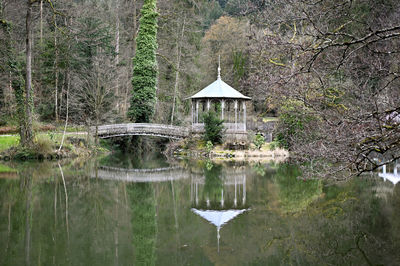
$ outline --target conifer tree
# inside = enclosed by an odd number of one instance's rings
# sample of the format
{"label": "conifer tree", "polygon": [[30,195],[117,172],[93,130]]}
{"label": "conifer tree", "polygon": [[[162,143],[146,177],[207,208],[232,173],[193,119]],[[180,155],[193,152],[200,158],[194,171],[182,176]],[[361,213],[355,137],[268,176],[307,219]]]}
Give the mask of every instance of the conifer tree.
{"label": "conifer tree", "polygon": [[156,58],[157,42],[157,18],[158,14],[156,10],[156,0],[145,0],[141,11],[140,26],[136,42],[137,49],[136,54],[133,60],[133,75],[132,82],[133,88],[130,102],[131,104],[128,110],[128,118],[133,122],[149,122],[154,114],[155,110],[156,97],[157,75],[158,74]]}

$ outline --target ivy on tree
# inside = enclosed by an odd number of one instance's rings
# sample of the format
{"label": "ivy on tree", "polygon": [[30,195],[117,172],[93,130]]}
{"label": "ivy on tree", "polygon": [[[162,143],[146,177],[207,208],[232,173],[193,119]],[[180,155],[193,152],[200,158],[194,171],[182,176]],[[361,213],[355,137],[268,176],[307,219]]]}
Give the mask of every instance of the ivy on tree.
{"label": "ivy on tree", "polygon": [[136,54],[133,60],[133,75],[132,82],[133,88],[130,103],[130,107],[128,110],[128,118],[133,122],[149,122],[154,114],[155,110],[157,77],[158,72],[156,59],[157,41],[157,23],[156,0],[145,0],[141,11],[140,26],[136,41],[137,49]]}

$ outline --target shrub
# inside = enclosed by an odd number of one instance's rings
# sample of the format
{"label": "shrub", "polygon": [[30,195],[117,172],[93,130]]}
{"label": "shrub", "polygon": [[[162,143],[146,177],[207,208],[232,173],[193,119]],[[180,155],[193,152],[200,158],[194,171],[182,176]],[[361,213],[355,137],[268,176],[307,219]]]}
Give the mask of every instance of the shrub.
{"label": "shrub", "polygon": [[261,149],[262,145],[265,143],[265,139],[264,136],[259,133],[257,133],[253,142],[254,144],[257,148],[257,149]]}
{"label": "shrub", "polygon": [[54,144],[52,140],[51,140],[46,136],[38,135],[36,138],[36,140],[33,147],[36,153],[44,154],[49,153],[52,151],[52,147]]}
{"label": "shrub", "polygon": [[283,147],[283,146],[281,142],[278,142],[280,141],[276,139],[270,143],[269,146],[270,150],[272,150],[272,151],[278,148]]}
{"label": "shrub", "polygon": [[37,153],[30,148],[18,147],[13,155],[14,159],[18,160],[22,160],[23,161],[31,159],[35,159],[37,155]]}
{"label": "shrub", "polygon": [[210,111],[203,115],[205,131],[204,137],[205,141],[211,141],[213,145],[214,144],[220,144],[222,143],[224,131],[223,120],[219,119],[219,118],[215,112]]}

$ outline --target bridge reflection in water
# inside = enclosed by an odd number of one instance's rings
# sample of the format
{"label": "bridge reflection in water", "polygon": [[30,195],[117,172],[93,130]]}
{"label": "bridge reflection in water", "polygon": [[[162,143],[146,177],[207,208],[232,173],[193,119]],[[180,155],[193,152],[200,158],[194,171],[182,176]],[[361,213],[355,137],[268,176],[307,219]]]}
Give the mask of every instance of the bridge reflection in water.
{"label": "bridge reflection in water", "polygon": [[189,171],[183,168],[179,167],[169,167],[149,169],[131,169],[112,167],[104,166],[100,166],[91,173],[91,178],[98,178],[108,180],[130,182],[142,182],[146,183],[155,182],[164,182],[174,180],[184,179],[189,178]]}
{"label": "bridge reflection in water", "polygon": [[162,182],[191,178],[191,200],[193,207],[207,208],[219,206],[220,209],[246,207],[246,172],[245,168],[231,169],[225,169],[222,171],[222,166],[214,166],[214,169],[203,171],[205,172],[194,171],[180,167],[168,167],[148,169],[132,169],[104,166],[100,166],[91,171],[91,178],[96,178],[113,181],[134,182],[141,182],[145,183],[158,182]]}
{"label": "bridge reflection in water", "polygon": [[205,169],[201,171],[192,170],[179,167],[169,167],[149,169],[131,169],[103,166],[96,168],[91,174],[91,178],[97,178],[106,180],[128,182],[148,183],[155,182],[164,182],[185,179],[190,179],[190,195],[192,208],[192,212],[198,215],[216,227],[217,231],[217,237],[218,251],[219,253],[220,231],[223,226],[236,217],[251,209],[246,204],[246,167],[230,168],[223,169],[221,165],[212,165],[210,169]]}
{"label": "bridge reflection in water", "polygon": [[163,182],[185,179],[190,178],[190,195],[192,207],[192,212],[203,218],[215,226],[217,230],[218,252],[219,251],[220,231],[224,225],[237,216],[249,210],[249,208],[246,204],[246,167],[230,168],[223,169],[221,165],[211,165],[210,169],[205,168],[203,171],[192,170],[179,167],[169,167],[149,169],[131,169],[103,166],[98,167],[91,173],[91,177],[107,180],[127,182],[138,182],[142,183]]}

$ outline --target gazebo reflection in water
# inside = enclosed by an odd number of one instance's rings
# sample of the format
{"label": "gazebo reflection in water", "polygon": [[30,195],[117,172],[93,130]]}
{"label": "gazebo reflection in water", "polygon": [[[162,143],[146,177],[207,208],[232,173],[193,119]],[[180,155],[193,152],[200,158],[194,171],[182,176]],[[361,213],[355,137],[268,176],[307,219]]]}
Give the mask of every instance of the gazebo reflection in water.
{"label": "gazebo reflection in water", "polygon": [[246,172],[245,168],[227,169],[222,170],[222,167],[214,164],[211,169],[204,171],[204,173],[192,173],[191,184],[191,196],[192,212],[198,215],[216,227],[217,231],[218,252],[219,252],[220,234],[221,228],[230,221],[239,215],[249,210],[249,206],[246,205]]}
{"label": "gazebo reflection in water", "polygon": [[400,182],[400,163],[397,162],[397,161],[392,164],[388,165],[386,165],[386,164],[381,167],[380,168],[381,172],[378,175],[384,179],[384,181],[388,180],[389,181],[395,185],[399,182]]}

